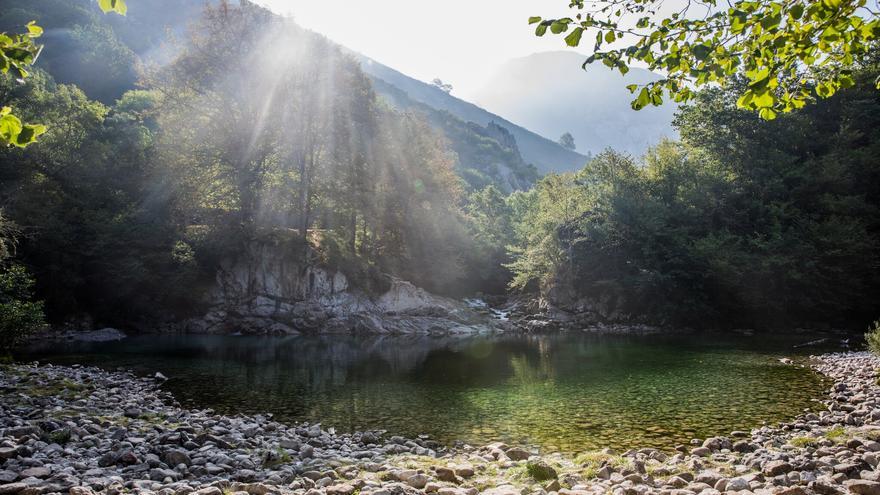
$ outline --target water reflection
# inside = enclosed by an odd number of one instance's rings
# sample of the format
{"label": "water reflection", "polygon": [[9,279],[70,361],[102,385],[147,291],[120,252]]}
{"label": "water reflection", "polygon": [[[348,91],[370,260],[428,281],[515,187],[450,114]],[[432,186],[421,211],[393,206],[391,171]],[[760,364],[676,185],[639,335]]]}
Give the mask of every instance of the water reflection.
{"label": "water reflection", "polygon": [[343,336],[273,338],[204,336],[153,336],[132,338],[122,342],[68,347],[63,353],[37,349],[26,355],[62,363],[78,362],[108,367],[121,366],[145,373],[160,371],[172,378],[165,385],[184,405],[211,408],[227,413],[272,413],[286,421],[318,421],[341,430],[375,428],[406,435],[427,433],[442,441],[462,440],[477,443],[500,440],[537,445],[545,449],[573,452],[604,446],[623,448],[648,445],[667,448],[696,436],[719,434],[793,417],[823,394],[824,381],[807,370],[778,363],[779,354],[792,355],[792,344],[803,339],[780,337],[768,338],[667,336],[646,338],[602,337],[578,333],[552,336],[460,337],[381,337],[359,338]]}

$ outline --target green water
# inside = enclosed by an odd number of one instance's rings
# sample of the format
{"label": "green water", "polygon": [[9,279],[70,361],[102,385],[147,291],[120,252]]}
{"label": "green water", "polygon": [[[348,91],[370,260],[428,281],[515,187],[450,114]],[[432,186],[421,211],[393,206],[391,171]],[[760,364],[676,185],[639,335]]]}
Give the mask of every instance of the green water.
{"label": "green water", "polygon": [[[823,398],[827,382],[810,370],[780,363],[779,357],[799,355],[791,346],[809,338],[692,336],[634,337],[596,336],[580,333],[549,336],[514,336],[487,338],[386,337],[360,338],[341,336],[269,338],[222,336],[142,336],[116,343],[56,346],[51,352],[37,351],[20,357],[54,362],[91,364],[107,368],[123,367],[149,375],[159,370],[171,378],[164,386],[185,406],[212,408],[221,413],[273,413],[279,420],[319,422],[338,431],[377,429],[408,436],[426,434],[447,444],[457,440],[478,444],[498,440],[537,446],[546,451],[576,452],[609,446],[620,449],[649,446],[667,449],[690,440],[790,419]],[[818,352],[826,349],[807,348],[801,352]]]}

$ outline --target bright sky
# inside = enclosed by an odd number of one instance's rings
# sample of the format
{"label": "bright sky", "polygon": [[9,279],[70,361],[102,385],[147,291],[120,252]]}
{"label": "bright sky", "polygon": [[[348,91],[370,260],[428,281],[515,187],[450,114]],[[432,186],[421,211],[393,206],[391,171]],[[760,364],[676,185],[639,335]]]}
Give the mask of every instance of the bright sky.
{"label": "bright sky", "polygon": [[543,51],[567,49],[561,36],[535,37],[533,26],[528,25],[529,16],[558,17],[568,13],[567,0],[256,0],[277,13],[292,16],[300,25],[321,33],[339,43],[420,80],[430,81],[437,77],[454,86],[453,94],[467,99],[483,85],[497,67],[509,59]]}

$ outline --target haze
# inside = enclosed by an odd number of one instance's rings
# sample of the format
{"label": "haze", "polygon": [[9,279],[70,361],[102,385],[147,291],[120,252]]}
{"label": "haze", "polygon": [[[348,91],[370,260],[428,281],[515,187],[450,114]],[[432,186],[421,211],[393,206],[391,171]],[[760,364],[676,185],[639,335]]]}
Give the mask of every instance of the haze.
{"label": "haze", "polygon": [[409,75],[428,82],[438,77],[454,86],[454,95],[470,100],[484,85],[498,67],[509,59],[543,51],[565,49],[564,41],[558,37],[537,38],[527,23],[528,16],[539,15],[547,16],[567,13],[567,2],[551,2],[531,0],[448,0],[439,4],[407,0],[378,0],[367,2],[348,0],[333,2],[310,0],[263,0],[259,2],[278,13],[294,17],[298,23]]}

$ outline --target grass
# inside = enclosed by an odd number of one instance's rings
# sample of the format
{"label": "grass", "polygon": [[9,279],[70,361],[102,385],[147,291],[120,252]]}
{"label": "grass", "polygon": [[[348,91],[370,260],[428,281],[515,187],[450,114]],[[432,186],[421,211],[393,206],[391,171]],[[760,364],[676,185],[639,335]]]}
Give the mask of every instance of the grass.
{"label": "grass", "polygon": [[558,476],[552,473],[554,472],[558,473],[558,469],[545,462],[527,462],[525,467],[529,477],[539,482],[553,480]]}
{"label": "grass", "polygon": [[827,439],[832,441],[836,443],[841,443],[847,440],[849,436],[843,426],[835,426],[827,431],[824,435]]}
{"label": "grass", "polygon": [[605,453],[600,451],[587,451],[575,457],[574,462],[582,468],[581,475],[588,479],[595,478],[601,468],[607,465],[616,468],[629,467],[630,461],[622,456],[618,455]]}
{"label": "grass", "polygon": [[876,320],[869,326],[868,331],[864,335],[868,348],[873,354],[880,356],[880,320]]}
{"label": "grass", "polygon": [[50,433],[42,435],[42,439],[48,443],[56,443],[60,445],[63,445],[70,441],[71,437],[71,431],[65,428],[63,429],[59,429]]}
{"label": "grass", "polygon": [[806,448],[810,447],[814,448],[818,446],[819,441],[817,438],[806,436],[798,436],[790,439],[788,443],[793,446],[797,448]]}

